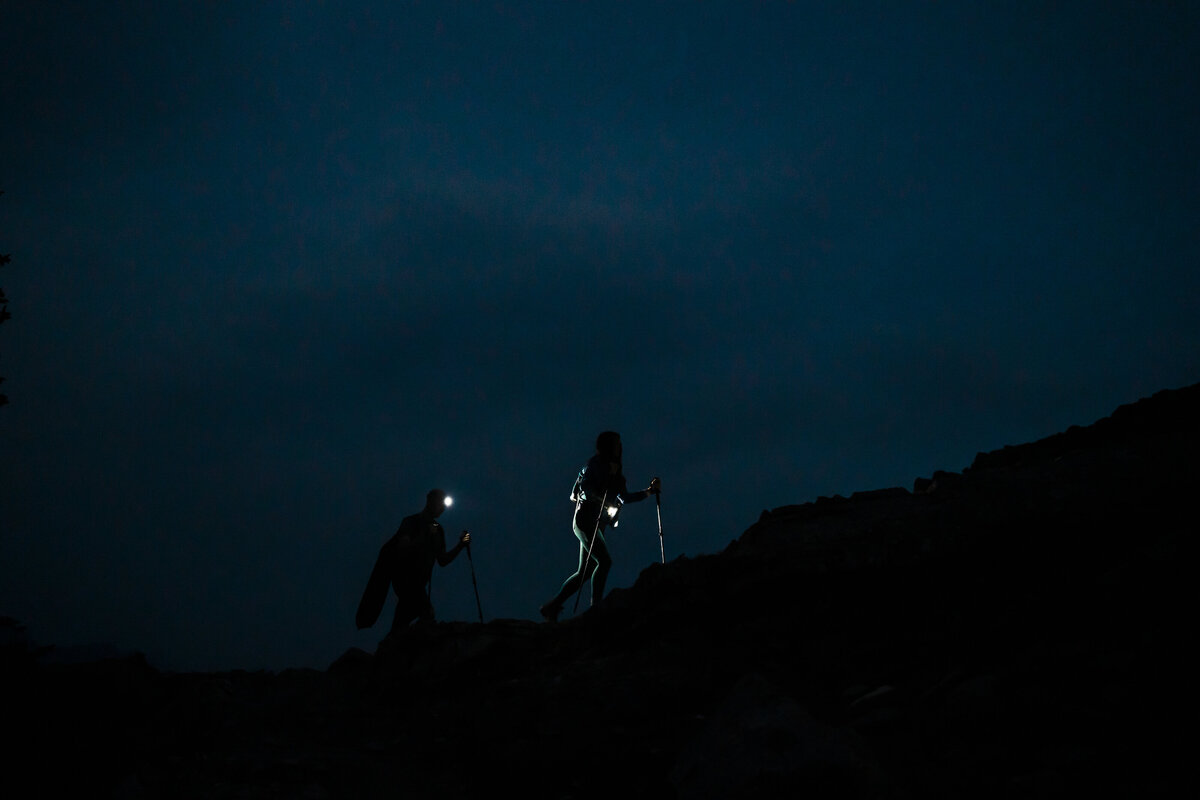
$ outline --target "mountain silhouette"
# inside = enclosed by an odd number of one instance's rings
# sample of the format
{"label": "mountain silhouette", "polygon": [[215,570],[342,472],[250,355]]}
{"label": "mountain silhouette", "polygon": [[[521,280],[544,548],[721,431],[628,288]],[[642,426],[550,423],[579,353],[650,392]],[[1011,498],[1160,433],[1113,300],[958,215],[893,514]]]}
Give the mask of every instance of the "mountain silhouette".
{"label": "mountain silhouette", "polygon": [[1185,762],[1171,719],[1183,710],[1186,561],[1181,548],[1196,493],[1200,384],[1120,406],[1110,417],[1034,442],[981,454],[962,472],[939,472],[906,488],[882,489],[767,510],[721,553],[653,565],[586,614],[558,624],[513,620],[417,626],[373,653],[350,649],[323,671],[168,673],[153,669],[139,656],[78,664],[47,664],[40,654],[9,640],[3,655],[7,724],[18,734],[6,774],[13,796],[34,777],[40,795],[57,784],[120,797],[485,797],[515,791],[526,797],[960,797],[1059,796],[1070,791],[1144,796],[1173,790]]}

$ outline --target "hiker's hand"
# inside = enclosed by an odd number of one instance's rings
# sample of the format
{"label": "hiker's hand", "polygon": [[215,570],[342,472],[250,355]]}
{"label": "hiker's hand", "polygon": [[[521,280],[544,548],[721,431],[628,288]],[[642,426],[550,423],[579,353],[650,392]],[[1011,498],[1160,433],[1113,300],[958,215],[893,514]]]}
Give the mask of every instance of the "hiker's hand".
{"label": "hiker's hand", "polygon": [[464,547],[469,545],[471,537],[468,531],[464,530],[461,535],[459,542],[459,547]]}
{"label": "hiker's hand", "polygon": [[661,491],[661,482],[660,478],[656,476],[652,478],[649,488],[646,490],[651,494],[659,494]]}

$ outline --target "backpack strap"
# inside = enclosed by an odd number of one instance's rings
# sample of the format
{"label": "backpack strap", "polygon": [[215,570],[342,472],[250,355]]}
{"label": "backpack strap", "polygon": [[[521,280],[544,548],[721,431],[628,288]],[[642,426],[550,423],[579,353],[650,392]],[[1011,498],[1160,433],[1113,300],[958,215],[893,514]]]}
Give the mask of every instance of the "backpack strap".
{"label": "backpack strap", "polygon": [[573,486],[570,496],[570,500],[578,506],[584,499],[584,494],[582,486],[583,479],[587,468],[586,464],[579,472]]}

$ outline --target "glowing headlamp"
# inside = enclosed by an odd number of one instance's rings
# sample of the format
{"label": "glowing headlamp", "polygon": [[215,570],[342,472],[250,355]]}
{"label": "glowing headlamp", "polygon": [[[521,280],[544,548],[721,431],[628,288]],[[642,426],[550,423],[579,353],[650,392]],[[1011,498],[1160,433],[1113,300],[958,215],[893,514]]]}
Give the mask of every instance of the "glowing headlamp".
{"label": "glowing headlamp", "polygon": [[448,495],[444,497],[444,506],[447,508],[453,505],[453,498]]}

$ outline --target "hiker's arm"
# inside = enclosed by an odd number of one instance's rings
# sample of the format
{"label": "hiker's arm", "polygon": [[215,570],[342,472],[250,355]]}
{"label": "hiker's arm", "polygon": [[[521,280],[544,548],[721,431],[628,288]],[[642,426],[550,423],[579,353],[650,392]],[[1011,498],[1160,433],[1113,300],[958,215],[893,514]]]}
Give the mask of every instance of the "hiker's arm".
{"label": "hiker's arm", "polygon": [[630,492],[625,488],[624,479],[622,476],[622,490],[620,493],[620,497],[623,503],[634,503],[642,501],[652,494],[659,487],[658,478],[652,479],[650,487],[644,490],[635,492]]}
{"label": "hiker's arm", "polygon": [[448,551],[445,548],[445,542],[444,533],[439,531],[439,552],[437,559],[440,566],[445,566],[452,562],[463,549],[469,544],[470,538],[470,534],[464,531],[455,547]]}

